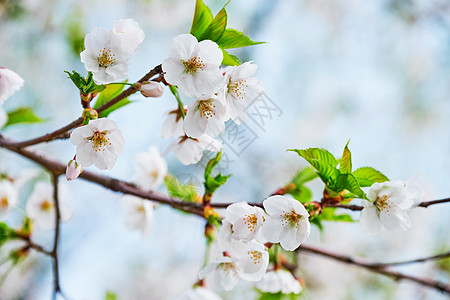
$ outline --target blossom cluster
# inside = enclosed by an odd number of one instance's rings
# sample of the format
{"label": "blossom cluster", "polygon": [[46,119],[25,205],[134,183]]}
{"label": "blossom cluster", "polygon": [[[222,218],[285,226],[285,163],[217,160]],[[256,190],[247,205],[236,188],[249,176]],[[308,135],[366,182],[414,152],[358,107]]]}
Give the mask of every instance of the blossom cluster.
{"label": "blossom cluster", "polygon": [[183,34],[174,38],[168,49],[168,58],[164,60],[162,65],[165,79],[169,84],[177,86],[185,96],[196,98],[185,108],[185,119],[179,110],[171,111],[163,125],[162,134],[163,138],[176,137],[165,152],[174,151],[178,159],[185,165],[196,163],[201,159],[204,150],[218,152],[222,146],[215,138],[225,131],[225,122],[231,119],[238,124],[246,119],[246,107],[261,95],[263,88],[260,81],[252,77],[256,71],[257,66],[251,62],[247,62],[239,66],[220,68],[223,57],[223,53],[217,44],[210,40],[198,41],[192,34]]}
{"label": "blossom cluster", "polygon": [[[213,277],[213,282],[216,288],[224,290],[231,290],[237,285],[240,279],[257,282],[261,290],[265,290],[268,282],[272,282],[275,275],[281,281],[279,290],[274,291],[274,286],[270,287],[268,292],[299,293],[301,289],[298,281],[282,272],[281,278],[278,273],[266,272],[269,265],[269,253],[265,243],[280,243],[281,247],[289,251],[295,250],[308,238],[310,231],[309,214],[300,202],[294,199],[283,196],[272,196],[263,201],[264,210],[258,207],[252,206],[244,202],[236,203],[228,206],[218,235],[214,257],[208,265],[200,271],[198,278],[202,279],[211,273]],[[293,280],[298,284],[293,284]]]}

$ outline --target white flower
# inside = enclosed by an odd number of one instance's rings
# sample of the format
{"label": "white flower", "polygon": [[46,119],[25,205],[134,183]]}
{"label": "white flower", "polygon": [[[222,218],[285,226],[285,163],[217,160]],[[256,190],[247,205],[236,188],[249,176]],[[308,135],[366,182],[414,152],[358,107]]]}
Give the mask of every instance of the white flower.
{"label": "white flower", "polygon": [[228,114],[235,123],[240,124],[241,121],[245,121],[247,115],[246,110],[247,106],[258,98],[264,90],[262,83],[258,80],[251,76],[256,72],[257,66],[249,61],[239,66],[229,67],[225,68],[225,75],[227,84],[225,90],[226,105]]}
{"label": "white flower", "polygon": [[278,195],[276,196],[272,196],[263,201],[263,205],[268,215],[269,215],[262,226],[262,233],[265,239],[270,242],[276,243],[280,242],[281,245],[285,250],[292,251],[299,247],[309,236],[311,228],[308,218],[309,214],[301,203],[294,199]]}
{"label": "white flower", "polygon": [[224,83],[224,78],[219,68],[223,58],[223,54],[217,44],[209,40],[204,40],[199,43],[193,35],[189,34],[183,34],[174,38],[168,49],[168,58],[163,61],[162,68],[166,74],[164,76],[167,82],[173,85],[177,85],[184,94],[189,97],[199,96],[203,94],[212,94],[222,88]]}
{"label": "white flower", "polygon": [[269,261],[269,256],[266,246],[253,240],[247,243],[237,241],[241,247],[236,247],[229,251],[226,251],[227,256],[222,255],[218,257],[199,272],[199,278],[202,279],[211,273],[216,287],[225,290],[231,290],[236,286],[240,278],[249,281],[258,281],[262,279],[266,271]]}
{"label": "white flower", "polygon": [[222,148],[222,144],[220,142],[205,134],[204,134],[199,137],[195,139],[187,136],[183,136],[171,143],[164,153],[167,153],[173,150],[180,162],[186,165],[197,163],[202,158],[203,151],[207,150],[217,152]]}
{"label": "white flower", "polygon": [[223,133],[225,129],[226,113],[227,113],[226,108],[216,95],[211,96],[202,96],[191,103],[188,107],[186,116],[184,120],[184,129],[187,135],[191,137],[196,138],[205,133],[213,137],[218,136]]}
{"label": "white flower", "polygon": [[193,287],[193,288],[187,291],[186,291],[174,299],[175,300],[222,300],[219,296],[208,289],[203,287]]}
{"label": "white flower", "polygon": [[367,194],[368,199],[373,202],[363,201],[364,208],[361,212],[360,223],[364,231],[370,234],[374,234],[378,232],[382,224],[385,229],[392,231],[404,231],[410,227],[410,219],[407,211],[413,206],[415,198],[417,198],[417,195],[415,191],[408,189],[404,182],[399,180],[394,181],[389,181],[381,183],[374,183],[370,188]]}
{"label": "white flower", "polygon": [[23,85],[24,84],[24,80],[16,73],[11,70],[4,67],[0,67],[0,105],[15,92],[20,89]]}
{"label": "white flower", "polygon": [[133,230],[140,230],[143,236],[147,235],[148,231],[151,226],[153,219],[153,211],[154,205],[150,201],[142,199],[138,197],[130,195],[126,195],[121,198],[122,205],[126,208],[128,212],[125,218],[125,225],[128,229]]}
{"label": "white flower", "polygon": [[[44,182],[38,182],[35,186],[31,195],[26,204],[26,211],[29,217],[37,223],[41,228],[48,230],[53,229],[55,226],[56,214],[54,200],[54,190],[51,184]],[[59,185],[59,191],[60,191],[58,195],[61,219],[61,222],[66,222],[71,218],[73,210],[66,201],[64,186]]]}
{"label": "white flower", "polygon": [[82,167],[76,161],[72,160],[70,160],[67,167],[66,168],[66,179],[69,181],[76,179],[80,174],[82,171]]}
{"label": "white flower", "polygon": [[7,179],[5,179],[0,181],[0,216],[5,215],[12,211],[13,208],[17,205],[18,199],[18,191],[12,182]]}
{"label": "white flower", "polygon": [[124,145],[124,139],[115,122],[105,118],[91,120],[87,125],[75,129],[72,133],[70,139],[72,144],[77,145],[76,156],[76,161],[85,168],[93,164],[102,170],[114,168],[118,155],[122,152]]}
{"label": "white flower", "polygon": [[303,290],[300,284],[289,271],[281,270],[281,269],[274,271],[268,271],[263,279],[257,283],[256,287],[262,292],[275,293],[292,294],[290,293],[298,294]]}
{"label": "white flower", "polygon": [[142,83],[139,89],[142,95],[146,97],[152,97],[154,98],[161,97],[164,91],[164,86],[161,84],[157,82],[152,81],[148,81],[143,83]]}
{"label": "white flower", "polygon": [[148,151],[137,154],[135,160],[135,165],[138,171],[137,177],[134,181],[138,186],[147,191],[156,189],[163,183],[164,179],[167,174],[167,165],[165,161],[161,156],[157,148],[155,147],[150,147]]}
{"label": "white flower", "polygon": [[144,31],[140,28],[137,22],[133,19],[121,19],[116,21],[112,30],[112,32],[116,34],[121,38],[122,42],[122,47],[131,54],[136,51],[139,46],[143,41],[145,37]]}
{"label": "white flower", "polygon": [[175,137],[177,138],[185,135],[183,122],[184,124],[183,118],[178,108],[169,112],[162,126],[162,130],[161,135],[164,139],[167,139],[171,137]]}
{"label": "white flower", "polygon": [[225,219],[232,225],[232,229],[231,238],[247,241],[249,241],[256,238],[256,236],[263,222],[264,218],[264,213],[262,209],[258,207],[248,205],[246,202],[238,202],[240,203],[235,203],[227,207],[225,214]]}
{"label": "white flower", "polygon": [[4,127],[3,126],[7,123],[8,119],[7,113],[4,111],[2,107],[0,107],[0,129]]}

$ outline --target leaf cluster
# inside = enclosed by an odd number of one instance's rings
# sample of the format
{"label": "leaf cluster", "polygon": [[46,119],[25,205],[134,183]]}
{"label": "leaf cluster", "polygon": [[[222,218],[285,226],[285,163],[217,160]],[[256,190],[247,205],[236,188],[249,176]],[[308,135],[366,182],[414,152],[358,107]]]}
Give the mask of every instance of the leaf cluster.
{"label": "leaf cluster", "polygon": [[216,157],[210,160],[207,165],[205,169],[204,177],[205,181],[204,183],[205,189],[205,194],[210,194],[212,195],[216,190],[218,188],[224,184],[225,184],[227,180],[231,175],[227,175],[225,176],[221,174],[220,173],[213,177],[211,174],[213,170],[218,164],[220,161],[222,152],[220,150],[216,156]]}
{"label": "leaf cluster", "polygon": [[86,95],[88,94],[101,92],[106,87],[103,85],[98,85],[94,82],[93,78],[93,74],[89,71],[88,76],[86,79],[82,77],[79,73],[73,70],[72,73],[68,71],[63,71],[68,74],[68,78],[70,78],[74,84],[79,90],[81,95],[82,94]]}
{"label": "leaf cluster", "polygon": [[225,8],[228,3],[221,9],[217,15],[213,17],[210,9],[206,6],[202,0],[197,0],[192,24],[190,32],[193,35],[200,41],[205,40],[211,40],[217,43],[223,53],[223,58],[222,65],[241,65],[241,60],[237,57],[228,53],[225,49],[238,48],[260,44],[263,42],[254,42],[246,35],[244,33],[234,29],[227,28],[227,13]]}

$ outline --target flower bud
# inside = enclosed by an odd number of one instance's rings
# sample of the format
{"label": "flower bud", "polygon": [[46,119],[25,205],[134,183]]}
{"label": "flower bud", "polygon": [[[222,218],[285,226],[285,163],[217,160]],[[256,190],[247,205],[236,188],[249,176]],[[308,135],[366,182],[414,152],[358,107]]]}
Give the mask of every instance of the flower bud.
{"label": "flower bud", "polygon": [[150,81],[142,83],[142,84],[139,89],[140,89],[141,94],[146,97],[152,97],[154,98],[161,97],[164,91],[164,86],[161,84],[156,82]]}
{"label": "flower bud", "polygon": [[81,173],[82,171],[82,167],[76,161],[72,160],[70,160],[66,169],[66,179],[69,181],[76,179]]}

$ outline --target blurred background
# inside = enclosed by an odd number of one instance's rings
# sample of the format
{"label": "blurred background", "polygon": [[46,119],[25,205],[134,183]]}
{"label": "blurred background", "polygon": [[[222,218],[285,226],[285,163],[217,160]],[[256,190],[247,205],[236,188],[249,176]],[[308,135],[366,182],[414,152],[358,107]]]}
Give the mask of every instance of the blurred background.
{"label": "blurred background", "polygon": [[[424,201],[450,197],[450,80],[450,3],[445,0],[389,0],[379,1],[283,0],[234,0],[227,5],[229,27],[243,31],[254,40],[267,43],[233,52],[245,61],[252,60],[259,66],[256,75],[264,84],[269,108],[251,116],[241,127],[249,130],[253,140],[243,149],[224,146],[227,163],[221,165],[223,173],[234,175],[217,193],[214,202],[261,201],[281,186],[287,183],[298,170],[306,166],[305,162],[288,148],[325,147],[338,157],[349,138],[354,167],[371,166],[382,171],[391,179],[407,180],[419,184],[425,191]],[[195,0],[66,0],[0,0],[0,65],[15,70],[25,81],[25,86],[4,104],[7,111],[23,105],[32,106],[47,122],[30,126],[20,125],[6,129],[5,134],[18,140],[34,137],[57,128],[79,117],[82,111],[77,90],[63,71],[75,70],[86,75],[79,57],[83,36],[96,27],[111,28],[119,18],[134,18],[146,33],[146,38],[131,60],[129,81],[134,82],[165,59],[168,45],[175,35],[189,32],[195,5]],[[76,180],[65,184],[71,192],[69,201],[75,210],[73,218],[62,226],[60,249],[60,282],[67,299],[104,299],[107,290],[116,293],[119,299],[170,299],[192,286],[202,265],[205,242],[203,237],[204,221],[163,206],[157,208],[150,234],[145,237],[124,227],[125,209],[120,205],[119,195],[87,182]],[[424,257],[450,249],[450,204],[442,204],[412,211],[412,229],[403,233],[382,232],[375,236],[364,235],[358,223],[326,223],[323,235],[314,227],[308,243],[374,261],[386,262]],[[302,299],[447,299],[441,293],[406,282],[399,282],[350,266],[305,254],[300,254],[300,271],[306,285]],[[170,142],[159,137],[165,112],[176,108],[176,102],[167,89],[161,99],[146,99],[138,94],[131,97],[134,103],[109,115],[118,125],[126,140],[124,152],[113,169],[104,173],[128,181],[135,175],[134,155],[153,145],[163,152]],[[3,283],[0,288],[0,299],[49,299],[52,291],[51,260],[38,253],[34,253],[5,277],[6,267],[0,267]],[[404,272],[449,282],[450,262],[429,263],[396,268]],[[14,154],[0,150],[0,170],[13,176],[36,165]],[[166,158],[171,174],[201,183],[202,167],[197,165],[186,167],[171,153]],[[67,140],[33,147],[65,162],[73,157],[75,149]],[[253,299],[255,293],[250,284],[242,282],[235,290],[221,295],[225,299]],[[35,242],[48,246],[52,244],[52,232],[37,229],[33,234]],[[13,226],[20,224],[22,213],[17,211],[2,220]],[[204,0],[215,15],[227,1]],[[308,185],[314,190],[314,200],[320,200],[323,186],[319,180]],[[22,208],[33,186],[27,185],[20,194]]]}

